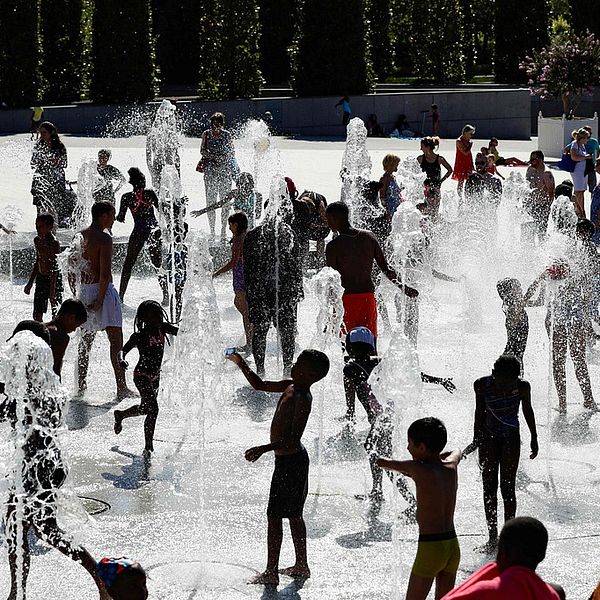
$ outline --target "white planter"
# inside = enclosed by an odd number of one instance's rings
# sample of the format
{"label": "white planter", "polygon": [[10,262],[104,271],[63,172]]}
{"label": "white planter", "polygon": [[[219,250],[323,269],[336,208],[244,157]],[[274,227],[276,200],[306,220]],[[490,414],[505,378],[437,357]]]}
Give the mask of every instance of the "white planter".
{"label": "white planter", "polygon": [[572,141],[572,130],[587,126],[592,127],[592,136],[598,138],[598,116],[596,112],[593,118],[576,117],[570,120],[566,119],[564,114],[560,117],[543,117],[541,110],[538,115],[538,149],[542,151],[546,157],[560,158],[563,148]]}

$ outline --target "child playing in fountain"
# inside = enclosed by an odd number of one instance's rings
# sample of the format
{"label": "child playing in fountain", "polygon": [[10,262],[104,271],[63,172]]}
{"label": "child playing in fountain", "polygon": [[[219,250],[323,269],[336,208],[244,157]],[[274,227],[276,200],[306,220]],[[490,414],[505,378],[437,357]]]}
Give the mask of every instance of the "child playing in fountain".
{"label": "child playing in fountain", "polygon": [[268,557],[266,570],[249,582],[262,585],[279,585],[279,559],[283,533],[282,520],[288,518],[296,555],[295,565],[280,572],[294,578],[304,579],[311,576],[307,560],[306,537],[306,527],[303,517],[303,508],[308,492],[309,456],[301,441],[312,407],[311,386],[326,376],[329,370],[329,358],[323,353],[313,349],[301,352],[291,370],[291,378],[280,381],[264,381],[252,371],[242,357],[236,353],[229,355],[228,359],[237,364],[252,387],[257,390],[268,392],[282,392],[270,428],[270,443],[248,449],[245,453],[245,459],[253,463],[264,454],[273,451],[275,455],[275,469],[273,474],[267,511],[268,521]]}
{"label": "child playing in fountain", "polygon": [[417,553],[410,577],[406,596],[406,600],[426,600],[434,580],[436,581],[435,598],[441,598],[453,589],[460,560],[460,549],[454,526],[454,516],[458,483],[458,464],[462,457],[462,451],[442,452],[447,442],[447,432],[443,423],[437,418],[427,417],[413,422],[408,429],[408,450],[413,460],[398,461],[381,458],[377,460],[378,467],[399,472],[410,477],[415,481],[417,496],[417,510],[416,517],[419,528],[419,539]]}
{"label": "child playing in fountain", "polygon": [[[377,356],[375,348],[375,339],[371,331],[365,327],[356,327],[346,337],[346,350],[348,355],[344,369],[344,383],[348,412],[354,413],[355,395],[364,407],[371,428],[363,445],[368,454],[372,477],[372,490],[369,496],[370,503],[369,517],[378,517],[383,499],[382,482],[383,471],[376,463],[378,455],[390,455],[392,448],[393,424],[391,416],[381,405],[373,393],[368,380],[375,367],[381,362],[381,358]],[[403,477],[395,477],[389,476],[408,505],[404,513],[408,520],[414,521],[416,506],[415,498],[408,488]],[[450,394],[456,389],[450,377],[445,379],[421,373],[421,381],[442,385]]]}
{"label": "child playing in fountain", "polygon": [[529,327],[528,317],[525,309],[527,305],[523,293],[520,282],[516,279],[510,278],[506,278],[497,282],[497,290],[499,295],[503,302],[502,307],[506,317],[505,322],[507,337],[507,342],[503,354],[509,354],[516,357],[521,367],[521,377],[523,374],[523,358],[528,339]]}
{"label": "child playing in fountain", "polygon": [[127,418],[145,415],[144,428],[145,440],[144,457],[148,458],[154,450],[153,445],[153,438],[159,410],[157,398],[160,384],[160,371],[163,358],[165,341],[168,341],[166,335],[177,335],[178,328],[169,322],[165,311],[157,301],[151,300],[146,300],[139,305],[134,322],[134,332],[124,347],[119,357],[119,363],[124,370],[129,366],[125,359],[126,354],[134,348],[138,349],[139,359],[134,372],[134,382],[140,394],[140,403],[122,411],[114,410],[114,428],[115,434],[120,434],[122,430],[122,421]]}
{"label": "child playing in fountain", "polygon": [[147,600],[148,596],[148,592],[146,582],[147,578],[146,573],[142,566],[136,561],[123,557],[119,558],[103,558],[98,564],[98,573],[102,580],[112,600]]}
{"label": "child playing in fountain", "polygon": [[37,216],[35,223],[37,235],[34,239],[34,243],[36,251],[36,259],[29,280],[24,289],[25,294],[29,295],[35,281],[33,320],[42,321],[44,313],[48,310],[48,301],[50,301],[53,317],[56,316],[56,312],[61,302],[61,279],[57,262],[57,256],[60,252],[60,245],[53,233],[54,223],[54,216],[42,213]]}

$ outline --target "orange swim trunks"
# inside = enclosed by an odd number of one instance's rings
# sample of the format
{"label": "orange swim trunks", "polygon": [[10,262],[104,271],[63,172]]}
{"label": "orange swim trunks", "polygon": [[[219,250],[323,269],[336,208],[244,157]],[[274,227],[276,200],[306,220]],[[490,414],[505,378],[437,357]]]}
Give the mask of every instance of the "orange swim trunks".
{"label": "orange swim trunks", "polygon": [[377,336],[377,307],[375,294],[371,291],[370,293],[344,294],[342,298],[344,309],[344,333],[349,333],[354,327],[366,327],[372,332],[375,337]]}

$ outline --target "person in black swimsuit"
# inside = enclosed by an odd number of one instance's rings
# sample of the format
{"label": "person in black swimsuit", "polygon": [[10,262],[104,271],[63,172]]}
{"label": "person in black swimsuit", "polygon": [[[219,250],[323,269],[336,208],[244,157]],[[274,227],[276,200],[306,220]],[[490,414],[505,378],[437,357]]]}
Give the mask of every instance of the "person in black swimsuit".
{"label": "person in black swimsuit", "polygon": [[[427,201],[430,206],[432,216],[435,217],[438,211],[441,198],[441,186],[444,181],[452,175],[453,170],[449,163],[441,156],[435,153],[435,149],[439,146],[439,137],[423,137],[420,144],[423,154],[417,157],[417,159],[422,171],[426,173],[427,179],[434,183],[431,187],[433,193],[428,196]],[[442,178],[441,171],[442,165],[446,169],[446,173]]]}
{"label": "person in black swimsuit", "polygon": [[144,456],[149,457],[153,450],[153,438],[159,410],[157,399],[160,385],[160,372],[163,358],[166,335],[177,335],[179,329],[169,322],[165,312],[158,302],[151,300],[146,300],[139,305],[134,322],[134,332],[123,348],[119,358],[121,367],[125,369],[129,366],[125,359],[126,354],[134,348],[138,349],[139,359],[134,372],[134,383],[140,393],[140,404],[131,407],[124,411],[114,410],[115,425],[114,430],[117,435],[122,431],[122,421],[127,418],[146,415],[144,424],[145,442]]}
{"label": "person in black swimsuit", "polygon": [[[116,221],[124,222],[127,209],[131,211],[134,221],[134,227],[129,239],[126,256],[121,274],[119,294],[122,302],[124,298],[133,267],[145,243],[152,264],[158,271],[162,267],[162,251],[160,231],[154,210],[159,208],[158,199],[154,191],[146,188],[146,180],[144,174],[137,168],[133,167],[128,170],[129,182],[133,186],[133,191],[125,194],[121,197],[120,209]],[[159,271],[158,279],[163,293],[163,301],[168,302],[168,294],[166,276]]]}

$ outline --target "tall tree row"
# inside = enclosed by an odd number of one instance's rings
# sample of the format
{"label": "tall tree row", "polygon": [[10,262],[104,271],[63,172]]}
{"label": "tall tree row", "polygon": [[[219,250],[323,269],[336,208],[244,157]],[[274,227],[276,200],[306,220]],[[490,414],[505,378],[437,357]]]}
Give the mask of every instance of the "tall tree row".
{"label": "tall tree row", "polygon": [[40,80],[41,71],[40,66],[40,49],[38,39],[38,27],[39,17],[37,8],[38,0],[0,0],[0,101],[11,107],[23,107],[38,101],[41,95]]}
{"label": "tall tree row", "polygon": [[379,81],[384,81],[389,76],[393,74],[394,66],[393,56],[394,36],[392,26],[392,8],[390,0],[369,0],[367,7],[367,14],[369,38],[372,64],[374,73]]}
{"label": "tall tree row", "polygon": [[293,83],[295,91],[299,96],[324,95],[362,94],[371,90],[373,82],[364,0],[304,0],[298,27],[298,36],[294,45],[293,66]]}
{"label": "tall tree row", "polygon": [[600,38],[600,3],[596,0],[570,0],[573,30],[578,33],[582,33],[588,30],[596,36]]}
{"label": "tall tree row", "polygon": [[40,36],[42,47],[42,58],[43,70],[42,75],[44,92],[43,97],[46,103],[63,103],[81,99],[83,88],[83,0],[40,0],[39,8],[40,12]]}
{"label": "tall tree row", "polygon": [[496,3],[494,27],[495,37],[495,71],[496,81],[503,83],[526,83],[526,74],[519,69],[520,62],[534,49],[540,49],[548,43],[549,13],[547,0],[503,0]]}
{"label": "tall tree row", "polygon": [[288,84],[291,78],[291,67],[290,52],[293,41],[299,15],[298,0],[261,0],[259,4],[260,27],[261,31],[260,40],[260,66],[261,72],[267,83],[274,84]]}

